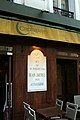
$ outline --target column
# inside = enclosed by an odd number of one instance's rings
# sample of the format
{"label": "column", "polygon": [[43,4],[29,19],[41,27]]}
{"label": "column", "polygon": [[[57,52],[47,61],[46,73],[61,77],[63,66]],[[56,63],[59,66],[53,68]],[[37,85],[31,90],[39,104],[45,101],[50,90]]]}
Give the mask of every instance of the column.
{"label": "column", "polygon": [[53,0],[45,0],[45,10],[47,10],[52,13],[53,13]]}
{"label": "column", "polygon": [[75,0],[75,19],[80,20],[80,0]]}

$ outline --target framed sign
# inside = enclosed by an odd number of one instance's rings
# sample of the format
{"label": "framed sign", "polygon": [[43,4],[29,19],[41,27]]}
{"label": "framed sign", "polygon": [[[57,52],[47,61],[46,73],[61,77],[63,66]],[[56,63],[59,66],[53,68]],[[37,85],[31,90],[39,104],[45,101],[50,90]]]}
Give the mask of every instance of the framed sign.
{"label": "framed sign", "polygon": [[46,69],[47,71],[46,66],[46,58],[40,50],[33,50],[29,56],[28,54],[28,76],[27,87],[27,91],[30,92],[42,91],[46,91],[47,89],[47,76],[46,71],[47,73]]}

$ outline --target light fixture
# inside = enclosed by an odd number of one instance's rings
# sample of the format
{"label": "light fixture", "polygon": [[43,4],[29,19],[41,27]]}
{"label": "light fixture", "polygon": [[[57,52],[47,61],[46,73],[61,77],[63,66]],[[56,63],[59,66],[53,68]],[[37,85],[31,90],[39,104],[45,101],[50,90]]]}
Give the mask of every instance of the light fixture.
{"label": "light fixture", "polygon": [[7,55],[13,55],[13,53],[11,52],[7,52]]}

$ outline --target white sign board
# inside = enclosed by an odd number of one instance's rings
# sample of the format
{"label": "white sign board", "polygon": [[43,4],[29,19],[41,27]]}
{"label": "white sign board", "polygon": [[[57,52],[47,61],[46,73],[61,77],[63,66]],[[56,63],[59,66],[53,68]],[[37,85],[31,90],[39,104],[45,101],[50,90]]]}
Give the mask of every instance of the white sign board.
{"label": "white sign board", "polygon": [[43,53],[39,50],[33,50],[29,56],[28,54],[28,76],[27,87],[27,91],[30,92],[42,91],[46,91],[47,89],[47,81],[46,66],[46,57],[44,57]]}

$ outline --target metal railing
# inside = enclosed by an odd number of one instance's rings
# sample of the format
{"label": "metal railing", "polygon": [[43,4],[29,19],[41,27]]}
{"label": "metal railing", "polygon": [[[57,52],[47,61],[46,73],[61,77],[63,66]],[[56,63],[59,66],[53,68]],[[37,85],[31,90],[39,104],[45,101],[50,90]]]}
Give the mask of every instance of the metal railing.
{"label": "metal railing", "polygon": [[55,7],[53,7],[54,13],[57,14],[71,18],[74,18],[74,13],[66,10]]}

